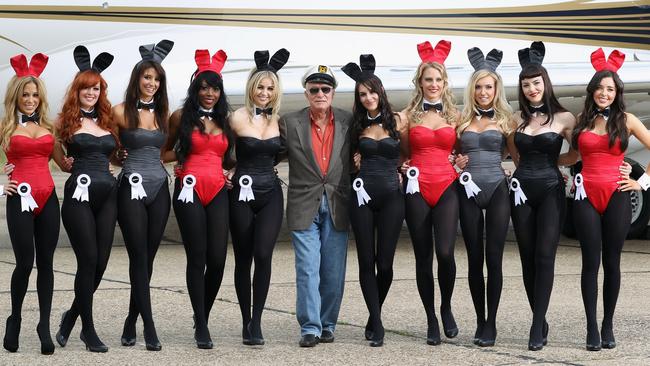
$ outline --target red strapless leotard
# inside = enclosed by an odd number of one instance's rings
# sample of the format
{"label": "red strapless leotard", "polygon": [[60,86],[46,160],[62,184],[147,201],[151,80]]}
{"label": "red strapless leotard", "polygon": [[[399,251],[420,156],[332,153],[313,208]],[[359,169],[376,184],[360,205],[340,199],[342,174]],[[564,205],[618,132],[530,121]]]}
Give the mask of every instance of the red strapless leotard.
{"label": "red strapless leotard", "polygon": [[437,203],[440,197],[448,187],[451,184],[457,179],[458,174],[449,162],[448,157],[454,147],[456,140],[456,133],[453,127],[444,127],[433,130],[423,126],[415,126],[409,130],[409,142],[411,153],[411,160],[410,165],[418,168],[419,172],[418,180],[421,194],[427,203],[432,207]]}
{"label": "red strapless leotard", "polygon": [[602,215],[606,209],[609,201],[612,195],[619,187],[617,183],[620,174],[619,170],[624,158],[624,151],[621,150],[619,138],[617,139],[613,147],[609,148],[609,135],[599,135],[589,131],[585,131],[578,136],[578,148],[581,155],[583,164],[582,173],[584,180],[584,186],[587,198],[598,212]]}
{"label": "red strapless leotard", "polygon": [[228,141],[226,137],[223,133],[217,135],[203,134],[198,131],[193,131],[191,138],[191,149],[179,175],[180,179],[189,174],[196,176],[196,183],[194,189],[203,205],[207,206],[223,187],[225,184],[225,179],[222,168],[222,164],[223,158],[228,146]]}
{"label": "red strapless leotard", "polygon": [[13,135],[10,139],[9,147],[6,153],[7,161],[16,166],[11,174],[11,179],[21,183],[28,183],[31,187],[31,194],[38,206],[34,211],[35,216],[39,214],[52,193],[54,189],[54,183],[49,168],[49,161],[54,145],[54,137],[50,133],[37,138],[33,138],[22,135]]}

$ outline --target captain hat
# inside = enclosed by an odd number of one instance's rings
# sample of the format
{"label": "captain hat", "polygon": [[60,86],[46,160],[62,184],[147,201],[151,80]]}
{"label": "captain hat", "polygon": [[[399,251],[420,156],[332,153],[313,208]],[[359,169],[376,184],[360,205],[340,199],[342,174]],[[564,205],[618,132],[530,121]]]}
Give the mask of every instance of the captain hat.
{"label": "captain hat", "polygon": [[314,65],[307,70],[302,79],[302,83],[303,87],[306,87],[307,82],[322,83],[328,84],[335,88],[337,87],[337,81],[334,75],[332,68],[326,65]]}

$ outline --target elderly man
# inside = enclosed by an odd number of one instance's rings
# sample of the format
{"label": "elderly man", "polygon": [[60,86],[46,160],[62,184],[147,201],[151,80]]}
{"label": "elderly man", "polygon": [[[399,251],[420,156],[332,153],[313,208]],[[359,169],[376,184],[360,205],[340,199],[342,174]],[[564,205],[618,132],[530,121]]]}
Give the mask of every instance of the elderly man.
{"label": "elderly man", "polygon": [[296,313],[301,329],[301,338],[299,343],[300,347],[312,347],[320,342],[327,343],[334,341],[334,333],[344,288],[348,234],[348,197],[350,190],[350,150],[349,139],[351,114],[331,106],[337,81],[330,67],[318,64],[308,70],[302,80],[309,107],[284,116],[280,121],[281,136],[288,155],[289,167],[289,183],[287,203],[287,223],[292,235],[292,243],[294,247],[297,290]]}

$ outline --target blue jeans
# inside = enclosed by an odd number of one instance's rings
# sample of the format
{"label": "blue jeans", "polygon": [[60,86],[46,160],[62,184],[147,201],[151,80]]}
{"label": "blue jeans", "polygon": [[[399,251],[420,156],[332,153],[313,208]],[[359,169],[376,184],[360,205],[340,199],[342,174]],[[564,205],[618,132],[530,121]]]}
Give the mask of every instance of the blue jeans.
{"label": "blue jeans", "polygon": [[301,336],[312,334],[319,336],[324,328],[334,332],[343,295],[347,253],[348,231],[337,231],[334,227],[329,208],[327,199],[324,193],[317,215],[308,229],[292,231],[292,242],[295,252],[296,283],[297,287],[296,313],[301,329]]}

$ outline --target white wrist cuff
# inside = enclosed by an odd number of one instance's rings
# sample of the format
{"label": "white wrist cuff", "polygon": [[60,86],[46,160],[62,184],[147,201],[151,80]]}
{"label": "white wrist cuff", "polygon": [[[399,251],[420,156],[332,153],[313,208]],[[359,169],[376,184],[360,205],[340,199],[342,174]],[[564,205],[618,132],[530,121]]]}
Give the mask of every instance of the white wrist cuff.
{"label": "white wrist cuff", "polygon": [[650,176],[646,173],[644,173],[637,181],[643,190],[648,190],[649,187],[650,189]]}
{"label": "white wrist cuff", "polygon": [[4,196],[5,194],[4,189],[4,185],[0,185],[0,196]]}

